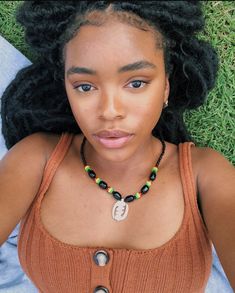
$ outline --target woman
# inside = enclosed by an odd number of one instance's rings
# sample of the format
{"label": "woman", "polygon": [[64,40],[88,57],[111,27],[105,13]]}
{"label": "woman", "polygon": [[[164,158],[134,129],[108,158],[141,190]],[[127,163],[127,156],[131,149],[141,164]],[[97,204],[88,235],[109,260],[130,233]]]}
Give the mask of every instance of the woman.
{"label": "woman", "polygon": [[[109,3],[105,1],[61,4],[54,1],[42,4],[25,3],[19,14],[19,18],[26,28],[27,39],[39,54],[38,62],[19,73],[14,82],[9,86],[2,99],[3,134],[10,150],[1,163],[1,194],[10,194],[2,201],[3,233],[0,238],[4,240],[18,221],[23,218],[19,243],[19,256],[23,268],[40,291],[47,292],[152,292],[203,292],[209,275],[211,262],[211,239],[215,246],[232,287],[234,272],[232,254],[234,239],[227,239],[228,231],[224,228],[228,226],[233,236],[234,201],[232,196],[233,168],[220,154],[208,148],[198,148],[189,142],[190,137],[183,122],[182,115],[185,109],[199,106],[214,84],[217,68],[216,54],[208,43],[197,40],[193,34],[204,26],[199,3],[193,2],[168,2]],[[5,214],[13,199],[16,203],[10,220]],[[43,15],[47,21],[36,26],[36,21]],[[219,188],[223,179],[228,183],[222,193]],[[229,208],[220,199],[226,194]],[[214,214],[215,208],[220,208],[220,218]],[[14,196],[17,189],[21,196],[17,200]],[[19,162],[12,173],[14,161]],[[91,184],[90,177],[99,185]],[[174,17],[174,10],[178,12],[178,18]],[[15,182],[10,189],[8,182]],[[142,192],[133,192],[140,187]],[[63,133],[61,137],[52,133]],[[22,160],[23,153],[28,155]],[[183,24],[182,15],[186,18]]]}

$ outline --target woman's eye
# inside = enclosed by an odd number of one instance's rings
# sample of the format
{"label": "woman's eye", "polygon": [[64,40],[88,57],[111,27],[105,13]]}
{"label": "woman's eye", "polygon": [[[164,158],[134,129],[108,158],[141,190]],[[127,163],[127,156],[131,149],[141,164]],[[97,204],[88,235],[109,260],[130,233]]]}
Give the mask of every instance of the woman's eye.
{"label": "woman's eye", "polygon": [[[94,87],[89,84],[79,84],[81,85],[74,86],[74,89],[80,92],[87,92],[91,91],[92,86],[94,89]],[[135,80],[131,82],[128,84],[132,84],[132,87],[130,88],[137,88],[135,89],[141,88],[146,84],[150,83],[149,82],[141,80]]]}
{"label": "woman's eye", "polygon": [[133,85],[133,88],[139,88],[144,87],[140,85],[143,84],[143,83],[146,84],[150,83],[142,80],[135,80],[129,83]]}
{"label": "woman's eye", "polygon": [[82,85],[74,86],[74,90],[75,89],[81,92],[89,92],[92,86],[89,84],[80,84]]}

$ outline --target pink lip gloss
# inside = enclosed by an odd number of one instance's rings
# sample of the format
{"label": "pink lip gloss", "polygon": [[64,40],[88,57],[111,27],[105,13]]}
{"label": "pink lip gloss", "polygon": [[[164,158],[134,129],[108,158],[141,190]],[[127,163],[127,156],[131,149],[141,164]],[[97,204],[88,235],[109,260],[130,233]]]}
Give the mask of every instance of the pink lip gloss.
{"label": "pink lip gloss", "polygon": [[121,147],[130,140],[133,136],[134,135],[129,135],[124,137],[110,138],[103,138],[96,136],[94,136],[104,147],[109,148],[119,148]]}

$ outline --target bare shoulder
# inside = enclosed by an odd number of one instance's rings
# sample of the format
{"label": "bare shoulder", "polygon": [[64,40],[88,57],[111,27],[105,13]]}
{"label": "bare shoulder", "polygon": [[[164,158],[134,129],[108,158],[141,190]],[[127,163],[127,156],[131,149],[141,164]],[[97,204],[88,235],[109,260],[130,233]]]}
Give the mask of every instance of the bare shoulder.
{"label": "bare shoulder", "polygon": [[52,152],[56,146],[59,141],[61,134],[42,132],[36,132],[24,138],[11,148],[8,153],[15,152],[16,154],[22,152],[26,153],[31,151],[32,155],[37,155],[41,156],[42,161],[42,165],[46,166],[45,165]]}
{"label": "bare shoulder", "polygon": [[40,186],[44,170],[47,160],[47,155],[50,143],[49,142],[49,135],[41,132],[38,132],[30,135],[22,139],[11,148],[0,161],[0,240],[0,244],[5,241],[12,230],[28,210],[37,193]]}
{"label": "bare shoulder", "polygon": [[213,181],[218,179],[218,176],[221,176],[221,181],[224,176],[234,173],[235,169],[234,167],[225,156],[218,151],[213,149],[209,147],[192,147],[192,164],[194,169],[198,176],[198,180],[202,183],[203,182],[210,181],[214,182]]}
{"label": "bare shoulder", "polygon": [[[60,139],[62,134],[51,133],[47,132],[38,132],[28,136],[18,143],[23,143],[28,145],[30,148],[30,145],[39,149],[44,153],[45,162],[47,162],[53,151],[58,143]],[[79,135],[75,136],[79,139]]]}
{"label": "bare shoulder", "polygon": [[194,147],[192,151],[192,159],[198,174],[198,178],[197,183],[202,207],[203,215],[210,238],[214,245],[225,272],[233,288],[235,288],[235,256],[234,252],[235,242],[235,168],[221,153],[211,148],[198,148]]}
{"label": "bare shoulder", "polygon": [[51,133],[47,133],[43,132],[42,134],[41,132],[42,139],[44,140],[45,146],[45,152],[46,160],[47,162],[51,154],[55,148],[59,141],[61,137],[61,134]]}
{"label": "bare shoulder", "polygon": [[[197,184],[200,195],[201,202],[204,206],[208,205],[212,206],[211,201],[213,200],[214,203],[226,198],[227,197],[231,198],[233,193],[232,188],[234,191],[235,174],[235,170],[234,166],[230,163],[228,159],[219,152],[209,147],[192,147],[192,165],[197,177]],[[204,207],[204,215],[207,211]]]}

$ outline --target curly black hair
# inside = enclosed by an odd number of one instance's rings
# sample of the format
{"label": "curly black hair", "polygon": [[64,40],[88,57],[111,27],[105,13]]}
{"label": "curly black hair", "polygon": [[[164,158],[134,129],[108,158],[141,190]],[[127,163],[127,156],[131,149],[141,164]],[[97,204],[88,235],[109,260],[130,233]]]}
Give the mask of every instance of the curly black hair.
{"label": "curly black hair", "polygon": [[164,55],[166,71],[169,75],[170,86],[169,103],[167,108],[163,109],[160,119],[151,133],[157,137],[161,136],[166,140],[175,144],[186,141],[192,140],[183,120],[183,114],[186,109],[194,109],[203,104],[209,91],[214,87],[218,68],[218,55],[210,43],[199,39],[196,34],[204,29],[205,21],[203,14],[201,1],[188,1],[25,1],[17,10],[16,19],[25,28],[25,40],[38,56],[33,64],[19,71],[15,78],[6,89],[1,99],[2,132],[8,149],[26,136],[38,131],[51,132],[59,134],[63,132],[82,133],[72,113],[66,93],[63,77],[63,49],[66,43],[74,36],[81,26],[88,22],[87,16],[93,11],[104,11],[111,5],[113,11],[120,14],[134,15],[160,32],[163,38]]}

